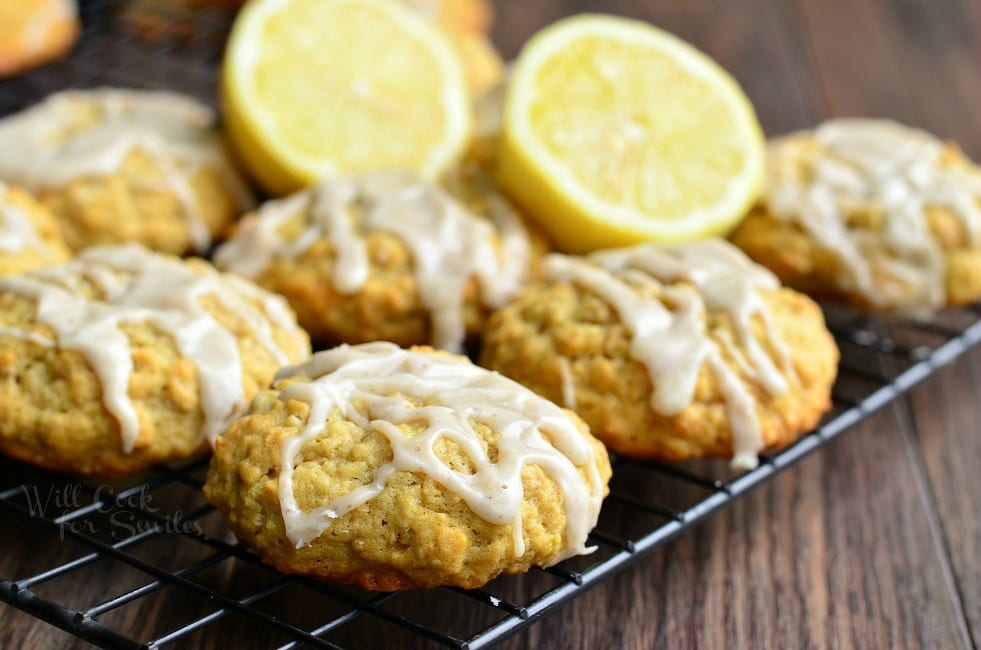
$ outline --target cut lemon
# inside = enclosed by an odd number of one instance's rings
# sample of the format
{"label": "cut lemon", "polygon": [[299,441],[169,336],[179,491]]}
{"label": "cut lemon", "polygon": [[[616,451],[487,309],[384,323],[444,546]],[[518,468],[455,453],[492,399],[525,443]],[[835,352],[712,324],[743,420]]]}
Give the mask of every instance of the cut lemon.
{"label": "cut lemon", "polygon": [[435,178],[460,159],[468,143],[471,126],[470,99],[462,66],[445,36],[434,26],[408,8],[390,0],[253,0],[242,10],[233,27],[222,68],[222,98],[227,130],[243,161],[267,191],[283,195],[331,174],[394,168],[412,170],[428,178]]}
{"label": "cut lemon", "polygon": [[644,241],[682,242],[725,233],[741,219],[758,195],[764,168],[764,139],[752,106],[734,79],[704,54],[674,36],[643,22],[606,16],[582,15],[558,22],[535,36],[523,49],[511,73],[498,166],[499,183],[570,253]]}

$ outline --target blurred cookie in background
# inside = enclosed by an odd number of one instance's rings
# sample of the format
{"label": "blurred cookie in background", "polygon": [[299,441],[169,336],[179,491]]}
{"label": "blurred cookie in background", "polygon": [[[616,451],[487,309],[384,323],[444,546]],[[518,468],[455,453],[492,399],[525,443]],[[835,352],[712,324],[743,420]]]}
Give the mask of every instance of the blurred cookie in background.
{"label": "blurred cookie in background", "polygon": [[767,177],[761,202],[731,236],[732,241],[757,262],[773,270],[785,284],[819,298],[841,301],[874,313],[926,319],[940,308],[967,304],[981,299],[981,169],[967,158],[954,143],[945,142],[926,132],[883,119],[837,119],[824,123],[812,131],[792,134],[772,141],[768,148]]}
{"label": "blurred cookie in background", "polygon": [[80,25],[74,0],[4,0],[0,5],[0,78],[9,77],[59,58],[67,52],[77,39]]}
{"label": "blurred cookie in background", "polygon": [[491,3],[486,0],[399,0],[405,5],[417,11],[429,19],[444,31],[463,63],[468,83],[472,92],[478,95],[488,90],[501,80],[505,68],[502,58],[488,37],[493,21],[493,8]]}
{"label": "blurred cookie in background", "polygon": [[0,151],[17,151],[17,156],[0,156],[0,180],[29,189],[58,221],[69,246],[76,250],[99,244],[138,242],[155,250],[172,253],[205,252],[229,224],[254,204],[252,194],[227,155],[217,130],[215,112],[188,96],[171,92],[104,88],[62,91],[19,113],[0,119]]}

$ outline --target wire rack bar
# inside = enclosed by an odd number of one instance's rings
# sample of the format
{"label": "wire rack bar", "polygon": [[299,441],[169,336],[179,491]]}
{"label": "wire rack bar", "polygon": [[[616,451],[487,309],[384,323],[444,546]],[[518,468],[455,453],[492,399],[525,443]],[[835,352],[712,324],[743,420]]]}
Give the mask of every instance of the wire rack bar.
{"label": "wire rack bar", "polygon": [[[309,631],[312,635],[318,636],[329,632],[348,623],[364,614],[365,610],[351,610],[342,615],[331,620]],[[372,605],[379,606],[385,602],[398,596],[398,592],[392,592],[383,594],[372,599]],[[278,647],[277,650],[290,650],[299,646],[299,642],[292,641]]]}
{"label": "wire rack bar", "polygon": [[5,602],[99,647],[128,650],[135,650],[141,648],[141,644],[82,616],[77,612],[62,607],[37,595],[29,589],[20,589],[15,582],[3,580],[0,584],[0,599]]}

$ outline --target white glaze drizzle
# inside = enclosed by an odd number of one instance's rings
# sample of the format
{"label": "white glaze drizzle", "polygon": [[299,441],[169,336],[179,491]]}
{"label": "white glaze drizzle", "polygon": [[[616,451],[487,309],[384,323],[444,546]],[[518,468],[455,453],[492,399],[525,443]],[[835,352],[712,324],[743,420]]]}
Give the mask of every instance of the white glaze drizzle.
{"label": "white glaze drizzle", "polygon": [[[36,192],[64,185],[81,177],[109,175],[118,170],[130,153],[138,150],[152,157],[163,175],[162,187],[174,193],[183,207],[193,245],[198,252],[207,250],[211,242],[211,234],[198,206],[192,182],[195,175],[206,168],[216,173],[241,210],[248,210],[254,203],[251,193],[229,160],[214,128],[216,119],[213,111],[189,97],[169,92],[114,89],[100,89],[85,91],[65,91],[52,95],[34,107],[0,120],[0,151],[11,153],[0,157],[0,177]],[[79,121],[87,112],[95,110],[97,117],[93,123]]]}
{"label": "white glaze drizzle", "polygon": [[[652,384],[651,406],[659,415],[674,416],[692,403],[699,374],[705,363],[716,377],[725,398],[733,444],[733,467],[755,468],[763,440],[752,395],[726,361],[718,333],[709,330],[707,312],[723,312],[729,316],[741,354],[735,358],[741,369],[773,396],[787,391],[787,379],[795,377],[788,348],[774,334],[767,309],[759,292],[778,290],[779,282],[769,271],[755,264],[733,246],[719,239],[676,246],[641,245],[598,252],[582,258],[552,254],[545,259],[545,277],[552,282],[571,282],[598,296],[614,308],[631,335],[630,355],[646,367]],[[753,332],[753,316],[758,316],[767,330],[770,345],[776,352],[774,359]],[[730,338],[727,352],[736,347]]]}
{"label": "white glaze drizzle", "polygon": [[0,181],[0,251],[11,253],[17,253],[28,250],[34,250],[47,258],[51,258],[51,250],[39,237],[34,223],[25,209],[13,202],[9,195],[10,190],[4,183]]}
{"label": "white glaze drizzle", "polygon": [[[336,520],[378,495],[395,472],[421,472],[462,498],[476,515],[493,524],[512,525],[515,558],[525,554],[520,507],[524,497],[521,471],[526,464],[538,465],[561,489],[566,517],[564,549],[553,562],[592,551],[584,545],[589,531],[596,525],[604,491],[593,448],[564,410],[509,379],[469,363],[466,359],[403,350],[389,343],[373,343],[356,346],[342,346],[314,355],[307,363],[280,371],[278,379],[302,376],[313,380],[287,385],[277,398],[282,401],[299,400],[311,406],[304,430],[283,444],[278,490],[287,536],[299,548],[310,543]],[[365,429],[378,431],[386,437],[392,449],[392,460],[376,469],[372,481],[310,512],[303,512],[296,501],[293,480],[297,455],[306,444],[324,433],[329,418],[335,413]],[[476,470],[473,474],[453,470],[436,455],[434,448],[441,437],[453,442],[466,454]],[[496,462],[490,461],[471,422],[482,422],[498,433]],[[415,436],[407,437],[399,425],[423,422],[427,428]],[[407,398],[418,400],[426,405],[413,407]]]}
{"label": "white glaze drizzle", "polygon": [[[200,403],[204,418],[201,437],[212,443],[247,405],[243,385],[242,363],[236,334],[223,326],[200,304],[204,297],[214,298],[246,324],[259,343],[282,365],[302,359],[309,353],[308,345],[282,299],[236,277],[224,276],[207,267],[193,268],[175,258],[154,254],[136,244],[89,248],[68,264],[0,280],[0,293],[14,293],[36,299],[36,321],[55,330],[55,340],[49,340],[35,333],[8,327],[0,328],[0,336],[13,336],[41,344],[80,351],[102,384],[103,404],[119,423],[123,451],[131,453],[140,432],[140,422],[128,392],[133,363],[130,342],[121,324],[148,322],[172,337],[181,355],[193,361],[198,373]],[[273,335],[274,326],[294,335],[291,351],[279,347]],[[80,291],[88,283],[97,289],[98,299],[86,299]]]}
{"label": "white glaze drizzle", "polygon": [[[944,305],[946,263],[941,245],[931,231],[925,214],[928,207],[946,207],[963,223],[970,246],[981,246],[981,173],[964,165],[952,166],[943,162],[944,143],[930,134],[886,120],[842,119],[824,123],[814,133],[818,150],[802,147],[798,137],[776,140],[769,146],[769,178],[764,197],[770,213],[777,219],[797,223],[822,248],[836,256],[841,269],[836,281],[839,289],[862,296],[870,305],[914,317],[927,317]],[[885,227],[879,232],[848,226],[848,215],[859,209],[882,210],[885,214]],[[890,277],[891,282],[876,282],[878,276]]]}
{"label": "white glaze drizzle", "polygon": [[[215,262],[221,268],[254,279],[275,259],[291,258],[303,253],[318,240],[328,239],[335,254],[332,276],[333,287],[342,294],[353,294],[363,287],[370,270],[365,233],[386,232],[398,236],[411,250],[420,299],[431,314],[433,346],[460,352],[466,335],[463,316],[465,287],[472,277],[477,279],[482,302],[489,308],[499,307],[516,293],[525,279],[530,249],[527,233],[518,217],[501,197],[488,195],[489,220],[472,213],[442,189],[403,172],[380,172],[330,179],[315,187],[278,201],[266,202],[255,215],[244,219],[235,236],[216,251]],[[285,225],[297,218],[303,219],[303,229],[297,237],[285,238],[281,232]]]}

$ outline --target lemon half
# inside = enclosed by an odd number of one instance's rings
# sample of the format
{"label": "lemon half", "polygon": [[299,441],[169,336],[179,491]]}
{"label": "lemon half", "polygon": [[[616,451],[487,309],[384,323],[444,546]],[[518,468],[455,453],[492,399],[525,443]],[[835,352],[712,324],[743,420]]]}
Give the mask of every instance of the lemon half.
{"label": "lemon half", "polygon": [[525,46],[513,68],[505,109],[498,173],[502,186],[535,217],[565,251],[580,252],[643,241],[682,242],[726,233],[743,217],[758,195],[763,176],[765,158],[764,137],[751,104],[734,79],[708,57],[680,39],[646,23],[608,16],[582,15],[560,21],[540,32]]}
{"label": "lemon half", "polygon": [[283,195],[331,174],[396,168],[412,170],[434,179],[460,159],[467,145],[471,127],[470,100],[463,69],[447,38],[433,25],[409,9],[392,0],[254,0],[246,5],[234,24],[223,63],[221,91],[227,130],[243,161],[267,191]]}

